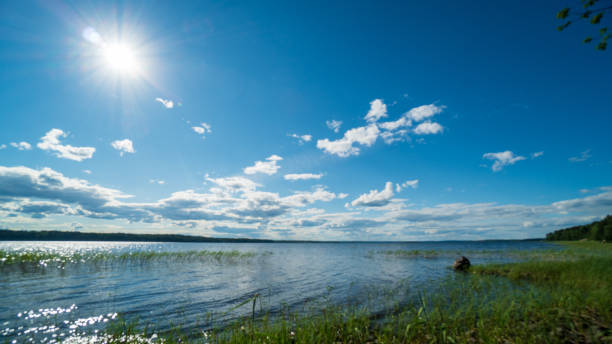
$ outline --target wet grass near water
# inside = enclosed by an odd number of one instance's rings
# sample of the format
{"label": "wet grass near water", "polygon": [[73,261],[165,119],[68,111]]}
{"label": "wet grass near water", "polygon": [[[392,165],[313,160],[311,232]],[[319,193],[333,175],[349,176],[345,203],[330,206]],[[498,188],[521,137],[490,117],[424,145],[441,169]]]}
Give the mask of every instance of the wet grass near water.
{"label": "wet grass near water", "polygon": [[256,253],[254,252],[244,252],[236,250],[228,251],[216,251],[200,250],[168,252],[148,251],[127,252],[123,253],[105,252],[74,252],[64,253],[51,251],[35,250],[12,251],[4,250],[0,250],[0,268],[5,267],[13,267],[18,265],[27,266],[38,266],[42,267],[51,266],[63,267],[68,265],[81,264],[112,263],[136,263],[159,262],[194,261],[235,262],[249,260],[259,256],[271,255],[271,252]]}

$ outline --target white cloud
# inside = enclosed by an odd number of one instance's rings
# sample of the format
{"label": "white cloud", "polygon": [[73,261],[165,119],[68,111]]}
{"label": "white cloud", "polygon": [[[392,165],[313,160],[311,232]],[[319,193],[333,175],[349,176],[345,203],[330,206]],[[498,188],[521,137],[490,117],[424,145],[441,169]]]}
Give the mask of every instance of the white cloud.
{"label": "white cloud", "polygon": [[59,129],[53,128],[45,134],[37,145],[38,149],[53,151],[56,157],[77,161],[81,161],[92,158],[93,155],[96,149],[93,147],[74,147],[70,145],[62,145],[59,139],[67,137],[66,133]]}
{"label": "white cloud", "polygon": [[413,180],[408,180],[401,184],[396,184],[396,192],[400,192],[401,190],[409,187],[413,189],[414,189],[418,188],[419,180],[417,179]]}
{"label": "white cloud", "polygon": [[131,197],[116,190],[93,185],[84,180],[66,177],[62,174],[49,168],[44,168],[40,170],[36,170],[21,166],[17,167],[6,167],[0,166],[0,196],[15,197],[26,201],[30,199],[40,199],[65,203],[67,205],[75,205],[74,212],[79,215],[97,218],[114,218],[118,217],[142,219],[142,211],[132,211],[130,206],[117,208],[120,199]]}
{"label": "white cloud", "polygon": [[423,105],[412,109],[407,112],[404,116],[414,121],[419,122],[442,112],[446,106],[437,106],[433,104]]}
{"label": "white cloud", "polygon": [[210,133],[212,132],[211,127],[210,125],[202,121],[201,126],[195,126],[191,128],[197,133],[201,135],[203,135],[203,139],[204,138],[204,134]]}
{"label": "white cloud", "polygon": [[127,139],[122,139],[124,140],[116,140],[111,143],[111,146],[115,149],[119,151],[120,151],[120,156],[123,156],[125,152],[126,153],[134,153],[133,143],[131,140]]}
{"label": "white cloud", "polygon": [[287,206],[294,207],[302,207],[306,205],[311,204],[318,201],[328,202],[336,198],[335,194],[326,190],[322,188],[318,188],[313,192],[297,192],[292,195],[284,197],[280,200]]}
{"label": "white cloud", "polygon": [[[367,126],[359,127],[347,130],[342,138],[336,140],[322,139],[317,141],[317,147],[327,153],[341,157],[346,157],[360,154],[360,148],[353,145],[356,143],[366,146],[371,146],[376,140],[380,136],[386,144],[391,144],[398,141],[406,141],[410,139],[410,134],[413,133],[418,135],[435,134],[441,133],[444,129],[439,123],[433,122],[428,120],[419,124],[414,130],[410,131],[408,128],[412,126],[413,121],[421,121],[442,112],[445,107],[432,104],[420,106],[412,109],[407,112],[398,119],[393,121],[378,123],[379,118],[387,117],[387,109],[385,104],[380,99],[376,99],[370,103],[372,107],[364,119],[369,123]],[[328,128],[333,128],[337,132],[341,122],[333,121],[327,121]]]}
{"label": "white cloud", "polygon": [[435,122],[426,121],[426,122],[421,123],[414,129],[414,133],[420,135],[432,134],[436,134],[441,132],[443,131],[443,127],[439,124]]}
{"label": "white cloud", "polygon": [[[36,170],[25,167],[0,167],[0,226],[11,226],[17,219],[32,228],[36,228],[36,219],[53,216],[76,216],[94,219],[87,224],[95,225],[95,220],[118,220],[113,224],[104,221],[104,226],[129,229],[133,222],[139,227],[147,226],[154,231],[166,226],[191,226],[201,234],[221,235],[210,228],[235,229],[234,234],[256,237],[331,240],[458,240],[508,238],[534,238],[556,229],[587,223],[599,219],[607,214],[612,206],[612,187],[593,188],[598,194],[541,205],[481,203],[472,204],[456,203],[417,208],[398,199],[393,199],[393,186],[389,181],[382,191],[372,190],[352,202],[357,206],[376,207],[366,219],[363,213],[371,208],[332,213],[310,206],[316,202],[326,202],[347,197],[347,194],[335,194],[320,186],[312,191],[300,191],[283,197],[276,193],[257,191],[255,183],[243,177],[207,178],[215,186],[205,193],[188,190],[173,192],[170,197],[149,203],[129,203],[124,200],[131,197],[116,190],[92,184],[84,180],[68,177],[48,168]],[[51,222],[39,222],[45,229]],[[221,189],[227,192],[218,192],[213,189]]]}
{"label": "white cloud", "polygon": [[320,178],[324,175],[322,174],[303,173],[301,174],[288,174],[284,175],[284,179],[293,181],[298,180],[321,179]]}
{"label": "white cloud", "polygon": [[312,135],[307,134],[303,135],[299,135],[294,133],[289,135],[291,137],[297,139],[300,144],[303,144],[304,142],[308,142],[312,140]]}
{"label": "white cloud", "polygon": [[371,102],[370,103],[370,109],[369,111],[364,118],[367,122],[372,123],[373,123],[377,122],[380,118],[387,117],[387,108],[383,101],[380,99],[376,99]]}
{"label": "white cloud", "polygon": [[90,170],[86,169],[82,171],[87,174],[91,174],[93,172]]}
{"label": "white cloud", "polygon": [[522,156],[515,156],[513,152],[507,150],[507,151],[495,153],[484,153],[483,158],[495,161],[492,166],[492,170],[496,172],[501,170],[505,166],[514,164],[519,161],[527,159]]}
{"label": "white cloud", "polygon": [[398,119],[399,120],[393,121],[391,121],[380,123],[380,127],[385,130],[392,131],[397,129],[401,127],[409,127],[412,125],[412,121],[407,117],[403,116]]}
{"label": "white cloud", "polygon": [[582,162],[587,160],[591,157],[590,150],[591,149],[584,150],[586,151],[581,152],[580,156],[574,157],[570,157],[568,160],[571,162]]}
{"label": "white cloud", "polygon": [[367,126],[350,129],[344,134],[343,138],[333,141],[327,139],[319,140],[317,142],[317,148],[322,149],[327,153],[341,157],[347,157],[353,155],[358,155],[360,152],[360,148],[352,146],[356,143],[369,147],[374,144],[380,132],[378,128],[374,123]]}
{"label": "white cloud", "polygon": [[244,173],[250,175],[258,173],[264,173],[262,174],[272,175],[276,173],[280,167],[277,162],[283,159],[277,155],[272,155],[265,160],[267,161],[256,161],[254,165],[244,168]]}
{"label": "white cloud", "polygon": [[235,176],[236,177],[214,178],[206,177],[206,180],[211,182],[221,187],[226,191],[231,193],[238,192],[248,192],[255,191],[257,187],[262,186],[245,177]]}
{"label": "white cloud", "polygon": [[168,100],[161,98],[157,97],[159,98],[155,98],[155,100],[161,103],[164,107],[168,109],[172,109],[174,107],[174,103],[172,100]]}
{"label": "white cloud", "polygon": [[83,30],[82,35],[83,38],[91,43],[96,44],[101,44],[103,40],[101,36],[95,29],[91,27],[88,27]]}
{"label": "white cloud", "polygon": [[165,182],[164,180],[156,179],[151,179],[150,178],[149,183],[154,184],[162,185],[166,183]]}
{"label": "white cloud", "polygon": [[1,144],[0,146],[0,150],[5,149],[7,147],[6,144]]}
{"label": "white cloud", "polygon": [[390,202],[394,194],[393,191],[393,182],[386,182],[385,187],[382,191],[372,190],[368,193],[360,195],[359,197],[351,202],[351,206],[376,207],[385,206]]}
{"label": "white cloud", "polygon": [[327,127],[332,130],[336,133],[338,133],[341,126],[343,122],[342,121],[334,120],[327,120],[326,123]]}
{"label": "white cloud", "polygon": [[404,129],[400,129],[402,130],[387,131],[383,131],[380,135],[380,136],[386,144],[391,144],[395,142],[409,140],[409,134],[408,130]]}
{"label": "white cloud", "polygon": [[[445,106],[437,106],[433,104],[425,105],[413,108],[407,112],[398,119],[394,121],[380,123],[380,127],[385,130],[392,131],[405,127],[410,127],[413,121],[419,122],[440,113],[444,110]],[[415,131],[417,134],[426,133],[437,133],[443,128],[436,123],[425,125],[419,125]],[[431,132],[433,128],[434,132]]]}
{"label": "white cloud", "polygon": [[542,151],[538,151],[540,152],[535,152],[531,154],[531,158],[534,159],[539,157],[543,155],[545,153]]}
{"label": "white cloud", "polygon": [[9,144],[13,147],[18,149],[19,150],[31,150],[32,148],[32,146],[27,142],[24,141],[20,142],[12,142]]}

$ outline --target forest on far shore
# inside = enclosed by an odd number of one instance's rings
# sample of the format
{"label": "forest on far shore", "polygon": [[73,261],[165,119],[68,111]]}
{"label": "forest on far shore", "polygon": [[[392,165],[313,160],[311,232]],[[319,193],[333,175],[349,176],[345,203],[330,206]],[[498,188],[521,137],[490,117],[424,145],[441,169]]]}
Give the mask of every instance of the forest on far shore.
{"label": "forest on far shore", "polygon": [[585,225],[576,226],[555,231],[546,235],[546,240],[555,241],[572,241],[585,239],[590,240],[595,240],[600,241],[605,240],[612,243],[612,215],[608,215],[604,219]]}

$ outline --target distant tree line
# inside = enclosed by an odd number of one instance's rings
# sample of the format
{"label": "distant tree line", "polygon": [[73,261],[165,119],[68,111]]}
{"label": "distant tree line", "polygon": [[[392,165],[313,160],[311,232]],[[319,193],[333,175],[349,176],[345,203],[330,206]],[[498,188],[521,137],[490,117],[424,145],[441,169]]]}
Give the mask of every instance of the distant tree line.
{"label": "distant tree line", "polygon": [[58,231],[26,231],[4,230],[0,229],[0,240],[19,241],[118,241],[141,242],[222,242],[229,243],[252,242],[275,242],[272,240],[250,239],[240,238],[217,238],[197,236],[169,234],[138,234],[116,233],[92,233],[80,232]]}
{"label": "distant tree line", "polygon": [[612,242],[612,215],[609,215],[600,221],[596,221],[590,224],[572,227],[555,231],[546,235],[546,240],[557,241],[572,241],[585,239],[592,240]]}

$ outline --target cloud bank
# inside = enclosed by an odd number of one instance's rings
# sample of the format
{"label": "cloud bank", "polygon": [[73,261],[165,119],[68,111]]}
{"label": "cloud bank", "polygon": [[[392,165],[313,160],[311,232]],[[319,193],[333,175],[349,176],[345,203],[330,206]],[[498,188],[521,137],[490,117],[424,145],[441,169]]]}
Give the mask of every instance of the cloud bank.
{"label": "cloud bank", "polygon": [[[540,237],[548,231],[597,219],[607,214],[612,208],[612,188],[604,187],[594,190],[592,195],[540,205],[482,203],[454,203],[417,207],[395,198],[392,182],[386,182],[383,190],[372,190],[358,197],[350,203],[355,208],[342,212],[330,212],[314,207],[319,202],[331,202],[346,197],[318,186],[311,190],[297,191],[285,195],[259,190],[263,186],[243,176],[212,178],[206,176],[206,182],[211,184],[208,191],[184,190],[171,193],[168,197],[147,203],[128,202],[133,197],[118,190],[94,184],[82,179],[68,177],[50,168],[34,169],[21,166],[13,167],[0,166],[0,226],[10,226],[14,218],[47,221],[55,216],[73,216],[98,221],[110,220],[154,225],[162,224],[164,228],[192,228],[209,233],[247,233],[251,236],[275,238],[289,238],[339,240],[410,240],[479,239],[500,237],[511,238]],[[416,179],[400,184],[405,188],[417,187]],[[215,232],[214,228],[226,228],[220,232]],[[48,222],[40,222],[45,228]]]}

